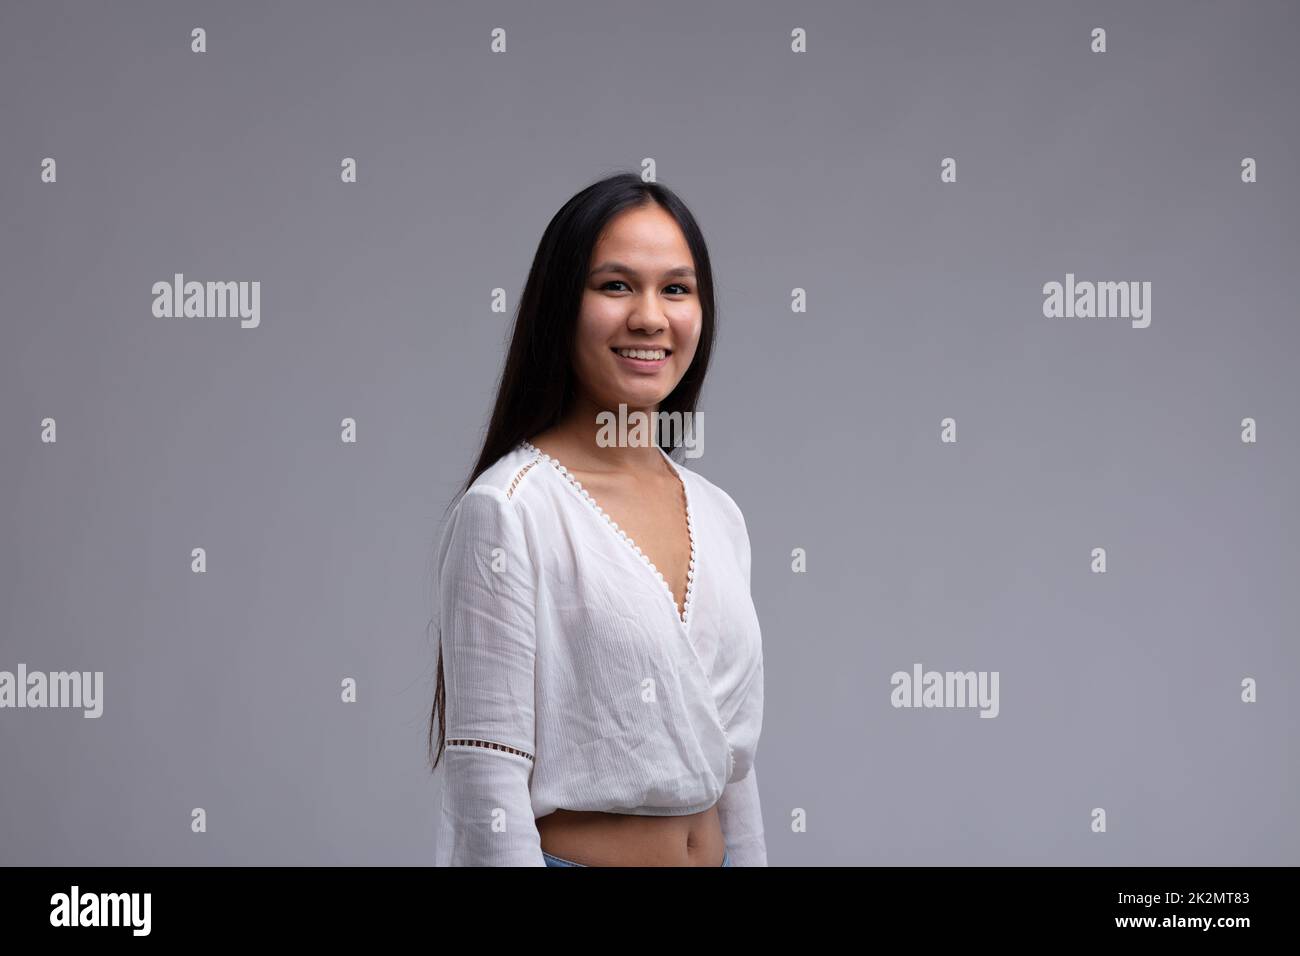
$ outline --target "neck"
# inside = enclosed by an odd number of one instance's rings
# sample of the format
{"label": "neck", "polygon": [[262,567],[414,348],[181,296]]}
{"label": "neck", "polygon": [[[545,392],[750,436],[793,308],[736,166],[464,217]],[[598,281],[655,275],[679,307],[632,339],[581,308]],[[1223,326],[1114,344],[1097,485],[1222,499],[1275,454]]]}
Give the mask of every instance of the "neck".
{"label": "neck", "polygon": [[[642,434],[648,434],[648,445],[601,444],[612,434],[617,442],[619,414],[618,409],[607,409],[583,394],[575,399],[573,407],[563,420],[547,433],[559,445],[563,445],[566,455],[578,463],[579,457],[586,463],[603,469],[618,470],[636,470],[662,467],[662,454],[654,442],[654,416],[659,406],[637,407],[628,406],[626,410],[630,431],[634,412],[644,413],[651,424]],[[611,426],[601,424],[597,417],[603,413],[606,421],[612,414],[615,424]]]}

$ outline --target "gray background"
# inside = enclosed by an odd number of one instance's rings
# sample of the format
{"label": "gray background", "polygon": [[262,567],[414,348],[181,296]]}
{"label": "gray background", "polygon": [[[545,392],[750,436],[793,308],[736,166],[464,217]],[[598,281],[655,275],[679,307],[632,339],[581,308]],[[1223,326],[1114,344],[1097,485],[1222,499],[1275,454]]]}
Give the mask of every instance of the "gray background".
{"label": "gray background", "polygon": [[[0,381],[0,669],[105,671],[105,712],[0,710],[0,861],[10,864],[417,864],[431,861],[438,786],[423,753],[434,674],[432,556],[445,506],[474,459],[520,289],[545,222],[575,190],[650,155],[705,228],[719,282],[720,340],[705,396],[706,456],[690,464],[732,494],[747,515],[766,664],[766,718],[758,758],[771,864],[1298,864],[1297,428],[1297,6],[1293,3],[602,3],[5,3],[0,14],[0,204],[4,293]],[[938,670],[1000,670],[1001,714],[891,708],[889,675],[918,661]],[[179,271],[192,279],[262,281],[262,321],[154,319],[150,286]],[[1153,323],[1043,317],[1043,282],[1151,280]],[[341,157],[358,158],[360,183],[339,183]],[[1241,157],[1259,160],[1260,183],[1239,182]],[[358,704],[338,701],[343,676],[360,680]],[[1092,27],[1108,28],[1109,53],[1088,52]],[[338,441],[342,417],[358,419],[359,444]],[[1241,677],[1259,680],[1259,703],[1239,701]],[[58,444],[38,441],[42,417],[58,419]],[[1259,420],[1259,444],[1239,442],[1244,416]],[[789,52],[791,28],[808,29],[809,53]],[[938,182],[942,157],[958,159],[958,183]],[[191,27],[208,29],[208,53],[189,52]],[[938,442],[944,416],[958,419],[958,444]],[[510,315],[488,310],[495,286],[508,290]],[[791,548],[808,549],[808,574],[790,573]],[[42,157],[58,160],[58,184],[39,182]],[[1108,548],[1109,573],[1089,573],[1095,546]],[[208,549],[208,573],[190,573],[192,547]],[[808,289],[809,312],[790,313],[793,287]],[[506,55],[487,52],[496,26],[508,31]],[[1094,806],[1107,808],[1108,833],[1089,831]],[[189,831],[194,806],[208,810],[208,833]],[[807,833],[790,832],[793,809],[808,813]]]}

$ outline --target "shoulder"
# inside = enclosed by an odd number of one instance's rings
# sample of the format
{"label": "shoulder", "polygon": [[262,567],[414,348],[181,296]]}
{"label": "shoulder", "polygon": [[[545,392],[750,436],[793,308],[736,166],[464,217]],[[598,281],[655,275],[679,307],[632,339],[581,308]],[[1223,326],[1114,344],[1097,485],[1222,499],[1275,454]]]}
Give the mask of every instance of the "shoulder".
{"label": "shoulder", "polygon": [[518,494],[526,476],[531,467],[538,459],[538,455],[520,444],[500,457],[480,474],[470,485],[466,493],[478,493],[513,501]]}
{"label": "shoulder", "polygon": [[512,568],[524,568],[530,563],[534,534],[530,532],[531,523],[519,502],[526,479],[518,480],[521,472],[536,470],[528,467],[537,457],[519,446],[506,453],[481,473],[454,501],[443,523],[437,550],[438,575],[442,578],[444,587],[453,587],[467,575],[473,580],[486,580],[485,564],[501,551],[521,559],[510,562]]}
{"label": "shoulder", "polygon": [[520,504],[529,474],[539,457],[522,446],[517,446],[499,458],[481,473],[474,480],[455,501],[451,511],[453,525],[458,521],[480,521],[492,523],[514,522],[520,513]]}
{"label": "shoulder", "polygon": [[732,496],[718,485],[687,465],[675,462],[692,495],[692,510],[702,506],[717,516],[724,525],[735,529],[738,534],[747,536],[746,524],[742,510]]}

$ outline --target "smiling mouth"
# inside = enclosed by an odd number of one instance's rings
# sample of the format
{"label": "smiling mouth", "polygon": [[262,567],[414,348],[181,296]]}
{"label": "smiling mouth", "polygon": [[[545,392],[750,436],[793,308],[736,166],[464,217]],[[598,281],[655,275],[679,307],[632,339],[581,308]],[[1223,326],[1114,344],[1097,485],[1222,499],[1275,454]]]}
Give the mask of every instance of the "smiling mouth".
{"label": "smiling mouth", "polygon": [[671,349],[661,348],[644,349],[640,348],[612,348],[611,351],[626,358],[648,361],[656,361],[664,359],[671,354]]}

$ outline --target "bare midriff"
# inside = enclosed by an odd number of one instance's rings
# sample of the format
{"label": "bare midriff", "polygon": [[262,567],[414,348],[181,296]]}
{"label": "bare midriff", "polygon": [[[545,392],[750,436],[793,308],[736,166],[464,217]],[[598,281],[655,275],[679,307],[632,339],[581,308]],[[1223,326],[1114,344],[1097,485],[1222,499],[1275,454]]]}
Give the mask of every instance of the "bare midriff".
{"label": "bare midriff", "polygon": [[698,813],[675,816],[649,816],[559,809],[536,820],[543,852],[585,866],[721,866],[725,848],[717,805]]}

